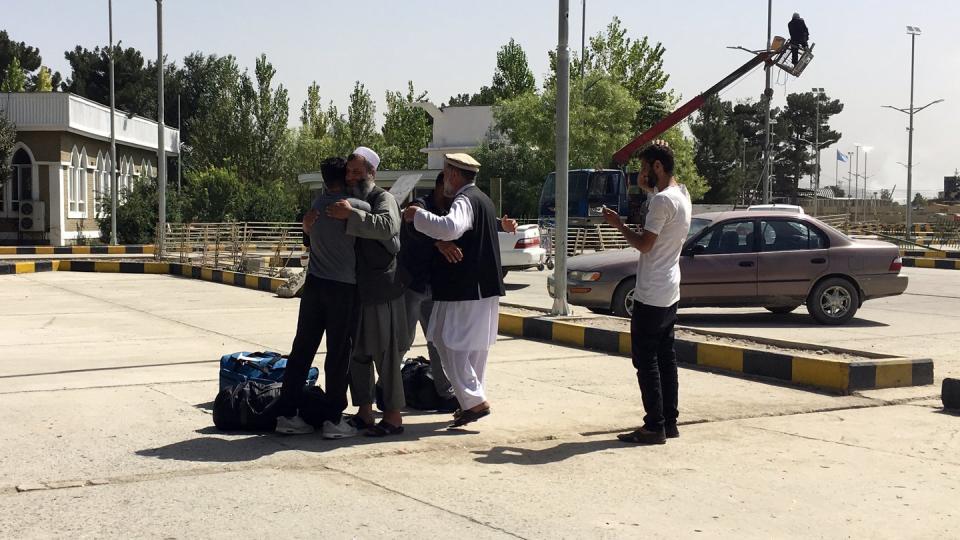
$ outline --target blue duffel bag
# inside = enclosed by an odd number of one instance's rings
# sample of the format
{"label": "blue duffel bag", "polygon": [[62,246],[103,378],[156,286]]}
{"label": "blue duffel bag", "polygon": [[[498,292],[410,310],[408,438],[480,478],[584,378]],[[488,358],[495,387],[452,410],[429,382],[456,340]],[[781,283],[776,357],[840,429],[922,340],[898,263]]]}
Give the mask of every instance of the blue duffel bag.
{"label": "blue duffel bag", "polygon": [[[276,352],[268,351],[264,352],[239,352],[221,356],[219,384],[220,390],[248,381],[253,381],[265,384],[282,382],[287,360],[284,356]],[[314,386],[319,376],[319,370],[312,366],[307,373],[306,386]]]}

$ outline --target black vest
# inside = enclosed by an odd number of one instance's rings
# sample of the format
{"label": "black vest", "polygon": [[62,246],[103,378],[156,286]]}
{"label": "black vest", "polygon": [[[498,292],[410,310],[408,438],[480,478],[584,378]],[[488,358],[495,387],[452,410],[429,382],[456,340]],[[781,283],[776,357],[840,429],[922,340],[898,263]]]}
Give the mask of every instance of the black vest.
{"label": "black vest", "polygon": [[463,259],[457,263],[448,263],[438,252],[435,256],[431,282],[433,299],[440,301],[466,301],[505,295],[501,272],[501,267],[495,208],[490,198],[474,185],[470,185],[460,193],[471,203],[474,216],[472,227],[454,242],[463,251]]}
{"label": "black vest", "polygon": [[[397,255],[390,252],[381,241],[357,237],[355,242],[357,285],[359,300],[362,305],[372,305],[384,303],[397,298],[403,294],[404,288],[397,273]],[[387,192],[379,187],[374,187],[365,200],[372,208],[376,208],[378,201]]]}

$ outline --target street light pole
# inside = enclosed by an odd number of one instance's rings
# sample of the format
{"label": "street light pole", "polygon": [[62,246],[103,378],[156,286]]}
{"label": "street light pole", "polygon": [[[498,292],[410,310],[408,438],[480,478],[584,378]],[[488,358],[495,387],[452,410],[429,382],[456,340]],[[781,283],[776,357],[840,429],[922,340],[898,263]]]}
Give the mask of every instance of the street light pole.
{"label": "street light pole", "polygon": [[847,195],[849,199],[851,193],[852,175],[853,156],[853,152],[847,151],[848,160],[847,158],[848,166],[848,178]]}
{"label": "street light pole", "polygon": [[567,239],[569,156],[569,48],[568,44],[569,32],[569,0],[559,0],[559,19],[557,57],[556,137],[555,210],[555,271],[554,278],[555,288],[554,303],[551,313],[556,316],[570,315],[570,311],[567,302],[567,276],[566,271]]}
{"label": "street light pole", "polygon": [[912,168],[913,164],[912,159],[913,148],[914,118],[915,114],[932,105],[944,101],[941,99],[936,100],[918,108],[914,107],[915,40],[916,36],[921,34],[920,28],[912,26],[906,26],[907,34],[911,36],[910,93],[910,101],[909,108],[905,109],[886,105],[882,107],[899,111],[909,115],[908,138],[907,186],[906,215],[906,238],[912,237],[913,222],[912,213]]}
{"label": "street light pole", "polygon": [[913,144],[914,122],[914,78],[915,56],[915,38],[920,32],[920,28],[907,26],[907,30],[911,37],[911,56],[910,79],[910,99],[909,108],[908,147],[907,186],[906,215],[906,238],[911,238],[913,226],[912,209],[912,160]]}
{"label": "street light pole", "polygon": [[815,138],[814,148],[816,153],[816,162],[814,196],[814,215],[817,216],[818,204],[818,191],[820,183],[820,167],[821,169],[819,139],[820,121],[819,104],[824,91],[823,88],[812,88],[816,101],[816,115]]}
{"label": "street light pole", "polygon": [[115,97],[114,58],[115,52],[113,43],[112,24],[112,0],[108,0],[109,51],[110,107],[110,149],[111,153],[110,180],[111,215],[111,227],[109,240],[111,245],[117,245],[118,241],[117,228],[117,220],[118,198],[116,146],[115,123]]}
{"label": "street light pole", "polygon": [[860,205],[858,200],[859,194],[859,175],[860,171],[859,166],[859,160],[860,150],[863,145],[855,144],[856,150],[856,161],[854,179],[854,207],[853,211],[854,217],[854,221],[857,221],[858,212]]}
{"label": "street light pole", "polygon": [[[770,164],[771,160],[770,151],[771,136],[770,129],[771,102],[773,94],[771,86],[771,65],[768,61],[765,66],[765,88],[764,92],[765,112],[765,133],[764,160],[762,176],[763,204],[769,204],[771,199],[770,170]],[[768,21],[767,36],[765,48],[769,48],[771,43],[772,35],[772,0],[768,0]]]}
{"label": "street light pole", "polygon": [[164,120],[164,71],[163,48],[162,15],[162,0],[156,0],[157,12],[157,31],[158,53],[157,67],[158,71],[158,113],[157,117],[158,133],[158,197],[159,213],[157,239],[157,253],[160,258],[163,254],[166,219],[166,170]]}
{"label": "street light pole", "polygon": [[584,76],[585,62],[586,58],[585,41],[585,29],[586,7],[586,0],[582,0],[582,29],[580,59],[580,79],[582,80]]}
{"label": "street light pole", "polygon": [[[867,193],[867,179],[868,181],[867,170],[868,158],[869,154],[872,149],[871,147],[864,147],[864,159],[865,161],[863,175],[864,182],[863,183],[863,199],[866,203]],[[861,217],[864,218],[866,208],[863,208],[861,212]]]}
{"label": "street light pole", "polygon": [[177,194],[179,195],[181,190],[182,170],[182,146],[180,143],[180,139],[182,130],[181,121],[181,96],[178,92],[177,99],[177,117],[178,122],[177,145]]}

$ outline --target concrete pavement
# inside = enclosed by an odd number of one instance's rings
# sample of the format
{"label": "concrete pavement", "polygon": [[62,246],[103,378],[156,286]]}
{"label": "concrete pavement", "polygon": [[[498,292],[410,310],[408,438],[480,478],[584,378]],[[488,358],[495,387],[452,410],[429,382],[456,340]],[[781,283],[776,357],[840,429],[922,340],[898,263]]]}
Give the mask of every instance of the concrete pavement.
{"label": "concrete pavement", "polygon": [[[208,410],[216,392],[217,358],[224,352],[266,348],[285,351],[292,339],[298,303],[268,293],[169,276],[118,274],[47,273],[3,277],[0,286],[0,382],[0,407],[6,419],[0,445],[0,529],[6,537],[289,537],[368,538],[455,535],[483,538],[567,538],[805,537],[943,538],[960,526],[955,500],[960,462],[955,450],[959,418],[940,413],[934,401],[901,401],[893,391],[840,397],[681,369],[682,437],[662,447],[622,446],[611,434],[640,423],[640,405],[634,374],[626,358],[501,337],[492,353],[489,374],[493,414],[465,432],[445,432],[446,415],[407,414],[407,432],[399,439],[328,442],[317,436],[286,438],[270,435],[217,433]],[[422,339],[410,354],[423,354]]]}

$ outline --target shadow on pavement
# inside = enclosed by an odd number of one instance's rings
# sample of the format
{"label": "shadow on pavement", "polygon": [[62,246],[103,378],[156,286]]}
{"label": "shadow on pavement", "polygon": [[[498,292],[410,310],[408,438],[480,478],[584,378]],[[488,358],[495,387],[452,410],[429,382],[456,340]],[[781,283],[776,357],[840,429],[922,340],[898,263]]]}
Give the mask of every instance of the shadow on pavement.
{"label": "shadow on pavement", "polygon": [[504,283],[505,290],[510,291],[520,290],[526,288],[530,287],[530,284],[510,283]]}
{"label": "shadow on pavement", "polygon": [[428,436],[453,436],[476,433],[462,430],[444,430],[450,421],[445,419],[439,422],[421,423],[408,426],[402,435],[382,438],[366,437],[362,435],[346,439],[334,440],[324,440],[319,430],[314,434],[294,436],[277,435],[271,432],[252,433],[248,432],[222,432],[211,425],[194,431],[203,436],[154,448],[144,449],[135,452],[138,456],[167,460],[194,462],[217,462],[226,463],[252,461],[281,451],[292,450],[307,452],[323,452],[347,446],[360,446],[390,442],[405,442],[416,441]]}
{"label": "shadow on pavement", "polygon": [[483,451],[477,451],[471,452],[479,456],[474,460],[480,463],[495,464],[540,465],[559,462],[575,456],[589,453],[630,446],[617,440],[613,435],[610,439],[591,441],[562,443],[554,447],[538,450],[517,447],[499,446]]}
{"label": "shadow on pavement", "polygon": [[[733,314],[717,313],[701,313],[697,314],[680,312],[678,316],[678,322],[683,325],[703,327],[729,327],[772,328],[811,328],[824,327],[808,315],[799,313],[779,315],[765,312]],[[868,327],[888,327],[888,324],[855,317],[841,327],[847,328]]]}

